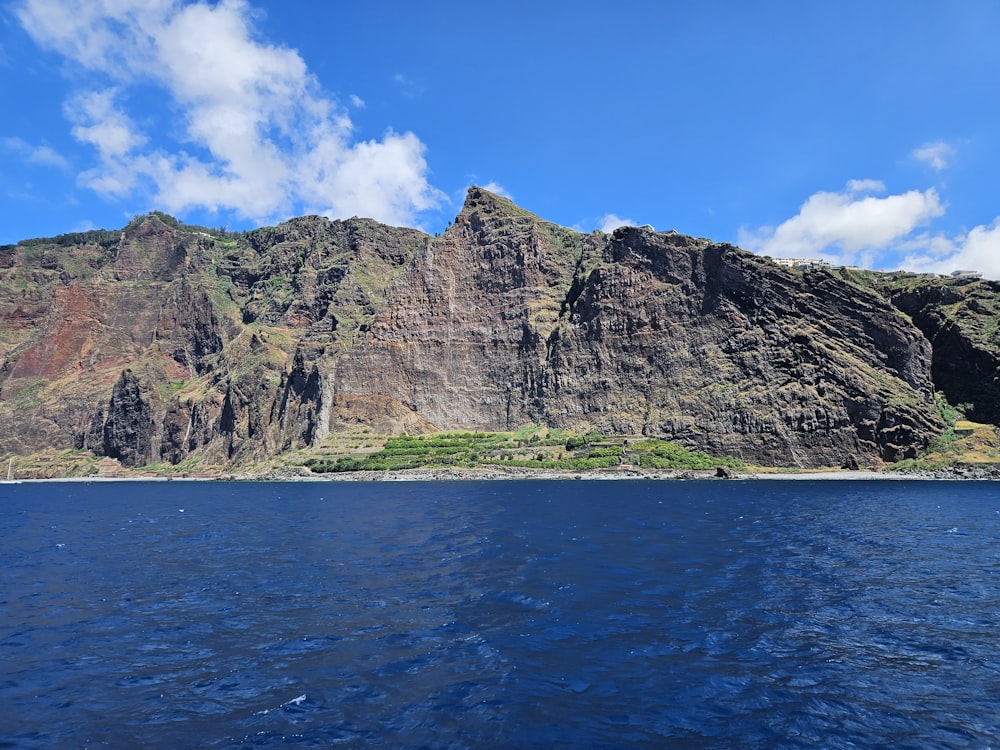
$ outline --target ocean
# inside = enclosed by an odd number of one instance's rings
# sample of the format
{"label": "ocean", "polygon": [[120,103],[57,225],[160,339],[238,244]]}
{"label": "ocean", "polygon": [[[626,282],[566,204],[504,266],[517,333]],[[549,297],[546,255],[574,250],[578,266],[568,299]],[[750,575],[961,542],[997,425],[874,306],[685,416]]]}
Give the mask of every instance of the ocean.
{"label": "ocean", "polygon": [[479,748],[1000,748],[1000,486],[989,482],[901,481],[567,481],[227,483],[221,482],[28,483],[0,486],[0,748],[225,748],[250,747]]}

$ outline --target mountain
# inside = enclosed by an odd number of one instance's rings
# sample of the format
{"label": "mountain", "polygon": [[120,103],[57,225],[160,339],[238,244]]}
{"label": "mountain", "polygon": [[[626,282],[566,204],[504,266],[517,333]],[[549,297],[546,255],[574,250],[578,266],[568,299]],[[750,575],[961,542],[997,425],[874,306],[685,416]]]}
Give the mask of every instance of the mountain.
{"label": "mountain", "polygon": [[484,189],[472,188],[455,222],[439,237],[358,218],[335,222],[312,215],[239,235],[184,225],[162,213],[139,217],[120,232],[75,233],[0,249],[0,456],[75,450],[89,451],[132,467],[155,463],[198,465],[216,471],[252,464],[349,430],[391,435],[451,429],[505,430],[533,423],[575,431],[663,437],[711,454],[734,456],[752,464],[807,467],[879,464],[913,456],[944,429],[934,391],[994,422],[1000,414],[996,320],[1000,290],[995,282],[881,274],[825,268],[802,272],[727,245],[646,227],[584,234],[547,222]]}

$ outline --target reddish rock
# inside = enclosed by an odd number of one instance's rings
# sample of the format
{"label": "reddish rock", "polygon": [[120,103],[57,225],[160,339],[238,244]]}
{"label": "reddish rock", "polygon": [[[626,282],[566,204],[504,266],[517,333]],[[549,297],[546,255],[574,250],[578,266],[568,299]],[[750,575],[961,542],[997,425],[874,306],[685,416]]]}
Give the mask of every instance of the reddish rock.
{"label": "reddish rock", "polygon": [[724,244],[643,228],[582,234],[544,221],[504,199],[474,187],[454,224],[440,238],[359,218],[339,222],[309,216],[237,236],[185,227],[161,213],[139,218],[122,232],[81,233],[0,250],[0,455],[80,445],[128,464],[197,458],[219,466],[250,462],[320,441],[331,432],[366,427],[377,434],[441,429],[507,430],[530,422],[573,430],[668,437],[696,449],[764,464],[806,466],[868,465],[912,455],[943,427],[934,405],[930,342],[885,297],[831,271],[801,273]]}

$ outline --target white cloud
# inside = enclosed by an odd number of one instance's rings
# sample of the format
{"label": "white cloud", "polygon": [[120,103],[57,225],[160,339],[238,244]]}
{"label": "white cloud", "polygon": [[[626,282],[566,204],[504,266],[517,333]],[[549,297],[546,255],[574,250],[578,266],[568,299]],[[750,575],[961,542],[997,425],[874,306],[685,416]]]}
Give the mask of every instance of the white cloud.
{"label": "white cloud", "polygon": [[366,103],[362,98],[355,94],[351,94],[349,97],[349,101],[352,106],[359,109],[362,109],[366,107]]}
{"label": "white cloud", "polygon": [[872,180],[853,180],[842,193],[819,192],[810,197],[803,205],[798,214],[776,228],[766,227],[752,231],[741,229],[739,243],[742,247],[773,257],[821,258],[836,263],[874,268],[901,269],[919,272],[948,274],[955,270],[970,270],[982,272],[987,278],[1000,279],[1000,216],[990,226],[980,225],[958,236],[917,230],[944,214],[945,210],[935,190],[913,191],[879,198],[865,193],[885,191],[882,183]]}
{"label": "white cloud", "polygon": [[849,194],[865,193],[880,193],[885,192],[885,187],[884,183],[878,180],[868,179],[862,180],[848,180],[846,190]]}
{"label": "white cloud", "polygon": [[940,171],[946,168],[954,154],[954,148],[950,145],[942,141],[938,141],[924,144],[912,152],[913,157],[928,164],[936,171]]}
{"label": "white cloud", "polygon": [[0,138],[0,144],[6,150],[19,156],[26,162],[43,166],[49,166],[67,170],[70,166],[68,160],[48,145],[33,145],[20,138],[14,137]]}
{"label": "white cloud", "polygon": [[616,229],[623,226],[638,226],[637,222],[628,218],[622,218],[612,213],[604,215],[599,221],[600,223],[599,230],[605,233],[611,233]]}
{"label": "white cloud", "polygon": [[919,238],[907,248],[908,252],[902,263],[903,268],[914,271],[946,274],[956,270],[969,270],[978,271],[992,279],[1000,279],[1000,217],[997,217],[990,226],[980,225],[953,240],[939,235]]}
{"label": "white cloud", "polygon": [[748,249],[775,257],[823,258],[834,262],[848,264],[871,264],[876,253],[907,238],[915,229],[944,214],[944,206],[934,188],[923,191],[913,190],[900,194],[878,197],[868,194],[885,190],[881,182],[870,180],[850,181],[845,190],[839,193],[819,192],[809,197],[797,214],[776,228],[766,227],[749,231],[741,228],[739,243]]}
{"label": "white cloud", "polygon": [[494,181],[489,181],[484,185],[480,186],[485,190],[494,194],[513,200],[513,196],[501,185]]}
{"label": "white cloud", "polygon": [[[332,196],[334,214],[341,216],[391,216],[399,212],[397,206],[405,206],[411,211],[418,212],[435,208],[439,203],[439,193],[425,189],[424,176],[427,168],[424,158],[424,145],[411,133],[399,135],[390,130],[381,141],[368,141],[357,144],[341,156],[337,169],[331,172],[313,169],[306,175],[311,192]],[[303,170],[309,170],[312,165],[302,164]]]}
{"label": "white cloud", "polygon": [[[81,175],[82,183],[107,195],[124,197],[141,187],[150,190],[154,204],[174,213],[193,208],[233,211],[254,221],[268,221],[306,210],[338,217],[363,214],[391,224],[415,224],[420,212],[437,207],[445,196],[428,183],[424,144],[413,134],[389,131],[379,140],[355,141],[346,109],[324,94],[297,51],[259,42],[251,23],[253,11],[245,0],[222,0],[215,4],[174,0],[24,0],[16,14],[38,44],[51,48],[91,73],[90,90],[78,92],[66,105],[75,138],[95,148],[98,163]],[[141,111],[128,109],[129,92],[151,84],[164,92],[177,117],[178,144],[155,143]],[[364,103],[356,95],[349,100],[356,108]]]}
{"label": "white cloud", "polygon": [[130,118],[121,110],[116,101],[117,91],[112,89],[99,92],[89,92],[78,96],[68,102],[64,108],[67,115],[75,124],[71,131],[75,138],[94,147],[104,162],[128,155],[146,144],[146,138],[137,131]]}

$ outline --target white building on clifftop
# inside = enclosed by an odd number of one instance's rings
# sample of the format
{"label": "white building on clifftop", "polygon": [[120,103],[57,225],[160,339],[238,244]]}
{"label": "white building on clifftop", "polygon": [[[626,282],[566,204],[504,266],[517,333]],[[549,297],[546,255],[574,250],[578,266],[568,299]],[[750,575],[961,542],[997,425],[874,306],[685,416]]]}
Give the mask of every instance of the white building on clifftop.
{"label": "white building on clifftop", "polygon": [[783,258],[773,258],[772,260],[780,266],[794,268],[801,270],[810,270],[822,268],[828,268],[832,265],[826,261],[819,259]]}

